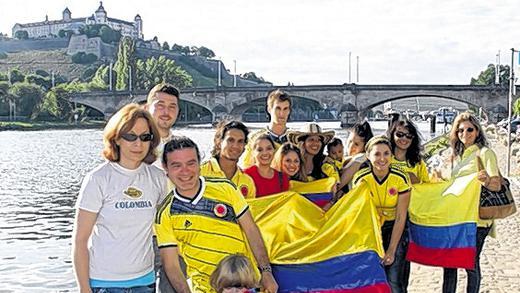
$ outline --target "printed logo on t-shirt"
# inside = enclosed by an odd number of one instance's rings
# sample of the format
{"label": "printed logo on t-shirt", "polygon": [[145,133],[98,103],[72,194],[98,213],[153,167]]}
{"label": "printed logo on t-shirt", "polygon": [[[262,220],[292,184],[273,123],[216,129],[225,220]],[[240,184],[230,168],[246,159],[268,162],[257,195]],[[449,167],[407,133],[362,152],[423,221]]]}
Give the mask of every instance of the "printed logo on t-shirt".
{"label": "printed logo on t-shirt", "polygon": [[129,186],[125,191],[123,191],[124,194],[133,199],[137,199],[141,197],[143,193],[142,191],[135,187],[133,187]]}
{"label": "printed logo on t-shirt", "polygon": [[246,185],[242,185],[241,187],[240,185],[240,191],[243,196],[246,197],[248,193],[248,187]]}
{"label": "printed logo on t-shirt", "polygon": [[227,207],[223,204],[217,204],[216,206],[215,204],[214,210],[213,208],[214,213],[217,217],[222,218],[226,216],[227,212]]}
{"label": "printed logo on t-shirt", "polygon": [[392,187],[388,190],[388,194],[391,196],[395,196],[398,192],[397,188],[396,187]]}
{"label": "printed logo on t-shirt", "polygon": [[186,220],[184,224],[184,228],[186,229],[190,227],[192,224],[189,220]]}

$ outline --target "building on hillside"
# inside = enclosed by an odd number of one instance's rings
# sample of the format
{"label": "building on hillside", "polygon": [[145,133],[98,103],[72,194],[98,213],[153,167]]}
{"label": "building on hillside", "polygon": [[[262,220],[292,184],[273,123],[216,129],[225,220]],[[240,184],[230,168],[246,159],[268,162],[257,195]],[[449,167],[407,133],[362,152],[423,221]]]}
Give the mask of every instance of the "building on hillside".
{"label": "building on hillside", "polygon": [[71,30],[77,33],[81,27],[87,25],[104,24],[115,30],[120,31],[123,36],[128,36],[137,39],[143,39],[143,22],[141,17],[138,13],[132,22],[122,20],[108,17],[101,0],[99,8],[91,15],[93,16],[77,18],[72,18],[71,12],[67,7],[62,13],[62,19],[58,20],[49,20],[46,15],[45,21],[22,24],[16,23],[12,29],[12,37],[15,37],[17,31],[27,31],[29,38],[45,38],[58,36],[60,30]]}

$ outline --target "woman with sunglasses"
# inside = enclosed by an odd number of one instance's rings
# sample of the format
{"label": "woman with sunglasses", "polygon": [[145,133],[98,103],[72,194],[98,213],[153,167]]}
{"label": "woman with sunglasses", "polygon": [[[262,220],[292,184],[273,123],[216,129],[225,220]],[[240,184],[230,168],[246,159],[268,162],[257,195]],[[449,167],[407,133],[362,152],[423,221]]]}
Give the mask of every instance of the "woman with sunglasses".
{"label": "woman with sunglasses", "polygon": [[[401,117],[393,122],[387,133],[392,147],[393,156],[391,162],[392,166],[398,168],[409,176],[411,184],[430,182],[426,165],[421,154],[421,139],[418,131],[416,125],[407,119]],[[400,292],[407,292],[410,270],[410,263],[403,258],[396,261],[395,265],[402,267],[397,271],[401,274],[398,279],[400,283],[396,284],[400,287]],[[408,230],[405,224],[403,235],[403,240],[399,244],[406,255],[408,246]]]}
{"label": "woman with sunglasses", "polygon": [[430,182],[426,164],[423,159],[421,152],[421,138],[414,123],[405,118],[400,118],[393,123],[387,133],[391,143],[393,152],[392,165],[397,167],[408,174],[412,184],[419,183]]}
{"label": "woman with sunglasses", "polygon": [[73,233],[73,263],[79,292],[151,292],[155,292],[155,276],[153,263],[152,234],[152,227],[157,205],[167,192],[167,180],[164,172],[152,165],[156,158],[154,151],[159,142],[160,137],[151,115],[137,104],[130,104],[118,111],[108,122],[104,130],[103,137],[104,146],[103,155],[106,161],[85,176],[76,204],[76,214]]}
{"label": "woman with sunglasses", "polygon": [[[458,115],[454,120],[450,134],[450,144],[452,152],[452,177],[457,177],[477,173],[477,177],[481,184],[491,190],[495,191],[499,191],[501,187],[501,182],[498,164],[496,155],[493,150],[488,147],[488,142],[480,124],[476,118],[467,111]],[[477,227],[475,269],[467,270],[467,292],[479,292],[481,280],[480,261],[480,254],[484,245],[485,239],[489,233],[493,225],[493,220],[478,220]],[[457,269],[452,269],[444,268],[443,292],[446,293],[456,292],[457,284]],[[479,156],[482,163],[485,169],[479,171],[479,165],[477,156]],[[480,197],[480,194],[474,196]]]}

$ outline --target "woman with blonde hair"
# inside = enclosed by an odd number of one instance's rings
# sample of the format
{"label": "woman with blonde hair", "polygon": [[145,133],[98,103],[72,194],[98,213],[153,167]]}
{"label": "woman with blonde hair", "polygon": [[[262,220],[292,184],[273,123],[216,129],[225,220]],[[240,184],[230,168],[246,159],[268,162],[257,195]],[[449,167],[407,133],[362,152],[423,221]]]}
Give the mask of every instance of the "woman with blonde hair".
{"label": "woman with blonde hair", "polygon": [[230,255],[222,259],[213,273],[210,278],[211,287],[218,293],[228,293],[251,292],[256,292],[255,289],[258,285],[258,278],[249,259],[243,255],[239,254],[233,254],[235,255]]}
{"label": "woman with blonde hair", "polygon": [[277,150],[274,156],[273,161],[271,165],[276,171],[282,172],[288,175],[290,180],[293,180],[303,182],[307,182],[304,170],[304,165],[300,149],[295,145],[291,143],[285,143]]}
{"label": "woman with blonde hair", "polygon": [[[496,155],[494,151],[488,147],[488,142],[481,126],[475,116],[467,112],[458,115],[454,120],[450,134],[450,144],[452,152],[452,177],[464,176],[473,173],[477,173],[477,177],[483,186],[493,191],[499,191],[501,187],[501,179]],[[480,263],[480,254],[484,245],[485,239],[489,233],[493,225],[493,220],[479,220],[477,226],[475,270],[466,270],[467,274],[467,292],[479,292],[481,280]],[[457,269],[445,268],[444,273],[443,292],[447,293],[456,292],[457,284]],[[480,170],[479,161],[481,161],[484,169]]]}
{"label": "woman with blonde hair", "polygon": [[73,232],[72,257],[79,292],[155,292],[154,254],[152,247],[152,227],[156,208],[167,192],[167,179],[163,171],[151,164],[157,159],[154,151],[160,140],[160,136],[151,114],[136,104],[129,104],[117,112],[108,122],[104,130],[103,137],[104,146],[103,155],[106,161],[87,174],[80,189],[76,204],[76,214]]}

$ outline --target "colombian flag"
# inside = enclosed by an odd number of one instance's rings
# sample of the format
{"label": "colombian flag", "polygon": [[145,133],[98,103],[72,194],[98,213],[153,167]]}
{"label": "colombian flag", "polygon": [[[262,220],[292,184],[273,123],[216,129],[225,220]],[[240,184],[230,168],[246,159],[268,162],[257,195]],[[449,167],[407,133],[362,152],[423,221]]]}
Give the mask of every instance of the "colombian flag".
{"label": "colombian flag", "polygon": [[290,181],[290,185],[289,190],[296,192],[304,196],[311,201],[320,207],[323,207],[332,200],[333,196],[332,190],[336,182],[335,178],[330,177],[310,182]]}
{"label": "colombian flag", "polygon": [[451,268],[460,268],[473,269],[475,265],[476,245],[476,235],[480,190],[480,186],[475,174],[454,178],[449,182],[417,184],[413,186],[412,194],[409,208],[410,228],[409,226],[410,240],[407,256],[408,260],[421,264]]}
{"label": "colombian flag", "polygon": [[262,233],[269,255],[275,277],[279,285],[279,292],[390,292],[383,267],[380,263],[383,252],[381,234],[376,210],[366,186],[360,186],[347,194],[330,209],[326,212],[306,198],[295,192],[287,192],[256,199],[248,200],[252,214]]}

